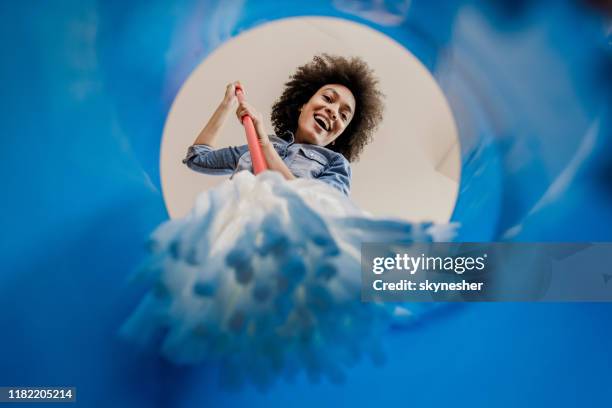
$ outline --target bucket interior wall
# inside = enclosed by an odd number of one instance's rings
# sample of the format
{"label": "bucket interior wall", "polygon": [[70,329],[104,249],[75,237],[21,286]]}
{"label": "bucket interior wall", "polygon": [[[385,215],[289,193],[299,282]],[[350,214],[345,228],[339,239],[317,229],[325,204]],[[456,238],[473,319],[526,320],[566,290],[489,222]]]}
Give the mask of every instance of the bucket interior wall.
{"label": "bucket interior wall", "polygon": [[344,386],[279,383],[265,395],[249,389],[233,394],[218,390],[212,369],[175,367],[152,355],[137,353],[115,337],[118,326],[145,289],[125,286],[125,278],[145,254],[144,241],[149,232],[167,217],[160,188],[159,149],[165,117],[178,89],[194,67],[223,42],[245,30],[273,20],[304,15],[320,15],[348,19],[380,30],[405,46],[429,68],[447,96],[460,131],[462,166],[460,192],[452,220],[461,223],[459,239],[467,241],[604,241],[612,239],[612,144],[610,140],[610,32],[597,2],[425,1],[383,2],[373,1],[293,2],[281,7],[273,0],[150,2],[116,3],[84,0],[51,4],[6,3],[0,6],[3,86],[2,136],[3,211],[2,266],[0,276],[0,383],[9,386],[53,385],[78,387],[78,401],[85,406],[249,406],[330,404],[450,404],[460,397],[470,398],[473,406],[583,405],[587,396],[595,402],[608,401],[612,307],[608,304],[479,304],[443,309],[408,330],[388,333],[388,362],[380,369],[364,362],[351,371]]}

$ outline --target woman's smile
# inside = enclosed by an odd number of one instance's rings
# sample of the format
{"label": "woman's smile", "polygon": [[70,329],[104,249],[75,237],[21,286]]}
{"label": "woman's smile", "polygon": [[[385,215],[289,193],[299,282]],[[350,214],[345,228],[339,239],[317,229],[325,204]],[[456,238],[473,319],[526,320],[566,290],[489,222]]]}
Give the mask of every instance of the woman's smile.
{"label": "woman's smile", "polygon": [[331,126],[329,125],[329,121],[327,118],[320,114],[315,114],[313,115],[315,122],[315,124],[319,130],[324,130],[327,132],[330,130]]}

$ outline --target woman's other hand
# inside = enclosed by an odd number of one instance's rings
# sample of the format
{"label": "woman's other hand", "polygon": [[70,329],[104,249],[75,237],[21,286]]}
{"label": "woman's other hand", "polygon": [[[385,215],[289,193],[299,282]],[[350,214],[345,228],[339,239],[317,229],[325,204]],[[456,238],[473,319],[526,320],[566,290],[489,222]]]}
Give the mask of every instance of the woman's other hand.
{"label": "woman's other hand", "polygon": [[270,142],[269,137],[265,128],[262,115],[251,105],[245,101],[239,103],[236,114],[241,124],[243,116],[248,116],[252,119],[257,135],[259,142],[262,147],[266,147]]}

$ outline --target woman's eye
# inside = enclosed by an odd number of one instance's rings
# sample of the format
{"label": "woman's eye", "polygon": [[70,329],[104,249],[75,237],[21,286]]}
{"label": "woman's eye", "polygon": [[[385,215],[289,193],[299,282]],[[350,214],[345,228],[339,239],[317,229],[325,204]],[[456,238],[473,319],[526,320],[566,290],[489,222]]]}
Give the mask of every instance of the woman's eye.
{"label": "woman's eye", "polygon": [[347,119],[347,115],[343,114],[342,113],[341,117],[343,121],[346,121]]}
{"label": "woman's eye", "polygon": [[331,100],[331,98],[329,96],[325,95],[323,95],[323,96],[325,100],[325,101],[330,102]]}

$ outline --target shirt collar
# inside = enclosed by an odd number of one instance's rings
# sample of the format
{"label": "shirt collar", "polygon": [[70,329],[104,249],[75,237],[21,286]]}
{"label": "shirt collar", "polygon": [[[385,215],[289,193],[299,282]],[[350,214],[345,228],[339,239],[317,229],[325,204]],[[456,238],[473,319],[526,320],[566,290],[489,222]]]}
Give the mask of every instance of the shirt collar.
{"label": "shirt collar", "polygon": [[290,144],[294,143],[295,139],[293,132],[287,130],[278,137],[286,141]]}

